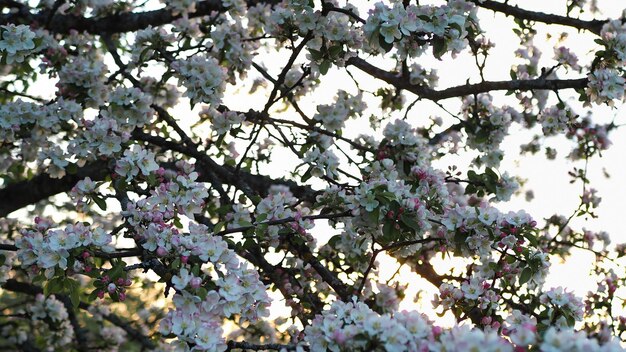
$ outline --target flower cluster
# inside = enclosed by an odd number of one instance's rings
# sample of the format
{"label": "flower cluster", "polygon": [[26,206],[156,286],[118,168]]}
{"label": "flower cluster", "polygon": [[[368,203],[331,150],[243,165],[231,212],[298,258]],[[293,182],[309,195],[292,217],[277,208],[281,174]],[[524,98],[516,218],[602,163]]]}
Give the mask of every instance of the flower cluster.
{"label": "flower cluster", "polygon": [[361,115],[367,106],[362,100],[362,92],[355,96],[352,96],[348,93],[342,90],[337,92],[337,96],[334,103],[329,105],[317,105],[317,113],[312,117],[316,120],[319,121],[323,124],[324,128],[332,132],[340,130],[344,127],[344,122],[350,117],[356,117]]}
{"label": "flower cluster", "polygon": [[[250,36],[248,27],[244,24],[239,16],[234,16],[233,21],[229,21],[224,13],[210,31],[210,36],[212,41],[211,52],[213,56],[221,60],[225,60],[229,69],[227,73],[229,82],[235,84],[235,74],[238,73],[240,78],[245,78],[251,66],[254,52],[260,45],[255,41],[247,41],[242,39]],[[232,6],[231,13],[240,5],[246,6],[243,1],[231,1]]]}
{"label": "flower cluster", "polygon": [[554,49],[555,54],[554,59],[560,64],[567,68],[570,68],[577,71],[581,71],[581,67],[578,63],[578,59],[575,54],[571,52],[569,48],[562,46]]}
{"label": "flower cluster", "polygon": [[574,323],[582,320],[584,311],[584,305],[581,299],[577,298],[573,293],[567,291],[561,287],[557,287],[549,290],[540,296],[540,302],[546,307],[546,311],[541,315],[546,317],[546,321],[541,321],[547,325],[555,325],[558,327],[573,327]]}
{"label": "flower cluster", "polygon": [[361,302],[353,302],[345,303],[337,301],[332,304],[331,308],[315,318],[312,324],[305,328],[304,340],[312,351],[368,351],[372,350],[397,351],[475,351],[473,350],[507,352],[527,350],[531,346],[539,346],[539,350],[548,352],[567,351],[623,351],[618,339],[610,339],[602,344],[596,339],[590,338],[583,332],[577,332],[568,328],[558,329],[550,326],[543,334],[538,333],[536,319],[525,315],[515,309],[507,319],[503,331],[510,341],[498,335],[497,329],[482,329],[465,326],[457,326],[450,329],[444,329],[434,325],[419,313],[403,311],[392,315],[379,315]]}
{"label": "flower cluster", "polygon": [[622,19],[617,19],[606,22],[603,26],[600,34],[604,42],[608,49],[612,50],[615,54],[618,60],[621,65],[626,65],[626,25]]}
{"label": "flower cluster", "polygon": [[538,338],[537,333],[537,322],[535,317],[526,315],[518,310],[513,310],[509,316],[506,319],[504,323],[503,334],[509,337],[514,344],[520,346],[525,346],[534,344]]}
{"label": "flower cluster", "polygon": [[315,146],[308,151],[307,151],[303,159],[304,162],[310,165],[310,167],[307,172],[312,176],[319,177],[327,177],[335,180],[338,176],[339,158],[335,155],[333,151],[329,149],[323,150],[316,146]]}
{"label": "flower cluster", "polygon": [[352,302],[346,303],[337,301],[332,304],[330,309],[315,317],[314,322],[306,327],[304,341],[308,343],[312,351],[361,351],[372,350],[376,346],[385,351],[419,351],[427,348],[434,337],[434,333],[429,321],[422,315],[418,313],[405,311],[397,313],[392,316],[388,314],[380,315],[361,302]]}
{"label": "flower cluster", "polygon": [[0,251],[0,285],[4,284],[10,277],[13,264],[16,258],[16,254],[11,251]]}
{"label": "flower cluster", "polygon": [[74,336],[74,329],[68,319],[68,313],[66,308],[62,302],[56,299],[54,295],[46,297],[42,294],[37,294],[34,304],[30,305],[28,309],[32,320],[46,342],[46,347],[52,347],[58,349],[67,348],[72,343]]}
{"label": "flower cluster", "polygon": [[150,26],[137,32],[135,36],[135,41],[132,48],[131,55],[131,61],[132,65],[140,65],[145,62],[157,57],[159,48],[163,50],[176,40],[175,36],[166,32],[163,28],[154,28]]}
{"label": "flower cluster", "polygon": [[[169,311],[166,317],[161,321],[159,330],[163,335],[175,334],[179,339],[174,343],[189,342],[196,344],[196,349],[204,351],[222,351],[226,348],[222,335],[221,321],[224,317],[228,318],[236,314],[240,315],[242,320],[255,322],[258,318],[268,314],[267,308],[270,302],[264,286],[260,281],[257,270],[248,269],[246,264],[240,263],[234,252],[228,249],[225,241],[213,236],[206,236],[207,228],[202,225],[190,226],[190,233],[203,233],[204,237],[196,236],[195,239],[210,238],[210,241],[204,241],[193,248],[201,252],[198,257],[202,261],[210,261],[219,277],[214,283],[217,287],[213,290],[206,292],[206,280],[211,276],[206,272],[197,272],[197,276],[192,273],[185,267],[181,268],[178,275],[172,277],[172,283],[177,290],[173,300],[176,308]],[[211,243],[216,245],[211,248]]]}
{"label": "flower cluster", "polygon": [[614,104],[613,100],[623,100],[626,80],[618,70],[610,68],[600,68],[588,74],[589,81],[585,93],[591,102],[598,104],[606,103],[611,106]]}
{"label": "flower cluster", "polygon": [[410,66],[410,83],[413,85],[418,85],[433,88],[437,87],[438,79],[437,72],[435,69],[427,70],[420,65],[415,63]]}
{"label": "flower cluster", "polygon": [[73,59],[64,64],[58,72],[59,82],[57,83],[58,89],[58,94],[64,98],[86,103],[87,107],[97,108],[107,100],[108,89],[105,83],[105,76],[108,71],[107,67],[99,57],[81,56],[75,56]]}
{"label": "flower cluster", "polygon": [[96,191],[99,185],[88,177],[77,182],[70,192],[69,195],[75,203],[77,210],[82,211],[86,210],[89,199]]}
{"label": "flower cluster", "polygon": [[427,165],[429,157],[430,148],[427,140],[422,137],[415,128],[405,121],[397,119],[387,124],[383,130],[384,141],[378,147],[378,152],[376,156],[377,160],[392,159],[397,165],[403,165],[403,167],[398,167],[398,171],[402,174],[407,174],[404,165],[410,170],[410,166],[415,165]]}
{"label": "flower cluster", "polygon": [[209,104],[220,104],[225,88],[225,72],[224,68],[220,66],[218,61],[212,57],[204,57],[200,55],[196,55],[184,60],[179,60],[172,63],[172,67],[179,75],[179,83],[187,88],[186,95],[191,101],[192,105],[201,102]]}
{"label": "flower cluster", "polygon": [[[44,149],[52,146],[49,140],[50,133],[57,133],[63,130],[71,122],[82,118],[83,114],[83,110],[81,106],[73,101],[60,98],[54,103],[47,105],[42,105],[35,103],[18,100],[0,105],[0,142],[8,143],[12,143],[16,141],[16,134],[27,141],[22,143],[21,154],[25,161],[33,161],[39,149]],[[39,159],[40,163],[43,163],[44,159]]]}
{"label": "flower cluster", "polygon": [[[285,225],[291,230],[296,232],[305,238],[307,244],[314,248],[315,244],[315,239],[306,232],[315,226],[312,221],[301,218],[309,214],[309,208],[303,207],[296,209],[297,198],[293,196],[288,187],[275,185],[268,190],[268,195],[257,204],[255,210],[255,218],[258,223],[266,220],[271,221],[289,218],[293,218],[294,221]],[[272,245],[278,245],[278,235],[282,226],[276,225],[272,225],[267,227],[267,234]]]}
{"label": "flower cluster", "polygon": [[178,15],[182,14],[186,16],[189,12],[194,12],[196,7],[196,2],[192,0],[161,0],[161,2],[166,4],[169,9],[171,9],[174,15]]}
{"label": "flower cluster", "polygon": [[125,150],[124,155],[117,162],[115,168],[115,172],[127,181],[136,178],[141,173],[144,177],[148,176],[153,172],[159,169],[159,167],[155,160],[155,154],[152,152],[147,150],[136,144]]}
{"label": "flower cluster", "polygon": [[541,351],[561,351],[584,352],[597,352],[622,351],[624,350],[618,339],[611,339],[606,343],[601,345],[597,339],[589,338],[584,332],[566,328],[562,329],[558,329],[554,327],[550,327],[543,336],[543,340],[539,347]]}
{"label": "flower cluster", "polygon": [[[427,230],[431,228],[431,224],[428,219],[437,208],[429,209],[433,202],[441,204],[439,197],[448,194],[443,191],[439,192],[436,187],[430,192],[431,183],[425,182],[415,185],[404,181],[392,160],[386,159],[375,162],[365,170],[368,179],[355,189],[353,194],[339,193],[348,209],[352,210],[352,214],[357,217],[352,222],[356,227],[373,234],[374,238],[383,243],[388,243],[400,240],[413,240],[420,239]],[[427,197],[424,192],[427,188],[432,199],[426,204]],[[418,248],[408,248],[409,252]],[[380,227],[382,223],[382,234]]]}
{"label": "flower cluster", "polygon": [[[503,157],[503,152],[499,149],[502,142],[507,135],[512,122],[519,122],[522,115],[517,111],[511,107],[507,106],[497,107],[492,104],[492,96],[489,94],[479,94],[475,103],[475,96],[467,96],[463,98],[463,103],[461,108],[462,112],[468,123],[464,127],[468,135],[467,142],[468,146],[484,153],[476,159],[477,165],[485,165],[489,167],[498,167]],[[520,96],[519,98],[523,100],[528,98]]]}
{"label": "flower cluster", "polygon": [[124,133],[131,133],[136,127],[142,127],[149,122],[153,115],[153,111],[150,106],[151,102],[151,97],[137,88],[130,88],[118,87],[109,94],[109,105],[106,110],[101,111],[102,116],[105,118],[109,117],[117,122],[120,131]]}
{"label": "flower cluster", "polygon": [[[196,181],[198,174],[194,170],[192,165],[185,162],[177,161],[178,172],[159,168],[155,172],[158,184],[154,189],[150,191],[150,195],[135,202],[130,202],[124,214],[132,226],[147,225],[141,227],[139,231],[150,231],[143,238],[149,242],[154,241],[160,236],[165,236],[164,241],[169,241],[170,231],[175,230],[172,224],[167,223],[179,214],[183,214],[191,218],[196,214],[200,212],[208,195],[207,191],[203,184]],[[161,230],[166,232],[161,234]]]}
{"label": "flower cluster", "polygon": [[430,40],[426,40],[429,34],[433,34],[432,44],[435,50],[434,55],[439,58],[449,50],[454,55],[462,51],[467,45],[467,29],[477,23],[476,10],[472,4],[464,1],[452,1],[445,5],[439,7],[427,5],[422,6],[410,5],[406,6],[400,1],[392,1],[393,5],[391,8],[382,2],[377,2],[369,13],[366,23],[363,28],[364,34],[369,40],[368,44],[374,50],[383,49],[387,52],[393,43],[399,42],[398,47],[400,52],[404,56],[416,57],[424,53]]}
{"label": "flower cluster", "polygon": [[23,268],[34,266],[35,269],[47,269],[46,274],[49,279],[55,272],[55,267],[63,270],[70,269],[75,272],[89,272],[91,267],[87,259],[89,250],[112,251],[113,247],[111,246],[112,236],[100,227],[93,229],[82,223],[71,224],[62,229],[52,229],[54,223],[47,219],[35,218],[35,226],[31,229],[24,229],[20,231],[21,236],[15,243],[18,249],[17,256]]}
{"label": "flower cluster", "polygon": [[39,41],[36,33],[30,30],[29,26],[9,24],[0,26],[0,53],[3,59],[7,64],[22,63],[27,56],[33,53],[37,50],[36,46],[37,46],[36,42]]}
{"label": "flower cluster", "polygon": [[537,241],[533,232],[536,223],[529,215],[522,211],[504,214],[492,207],[463,207],[457,206],[447,211],[442,221],[447,230],[445,235],[451,246],[462,253],[470,254],[469,251],[480,254],[482,262],[490,262],[493,249],[506,251],[511,249],[514,254],[526,256],[526,268],[520,267],[521,263],[517,262],[511,263],[504,262],[494,270],[493,266],[488,264],[483,271],[477,271],[486,279],[497,277],[504,277],[507,281],[513,282],[518,275],[521,284],[531,281],[533,285],[541,285],[546,277],[549,264],[547,260],[547,254],[532,248],[532,242]]}
{"label": "flower cluster", "polygon": [[211,121],[211,128],[219,135],[223,135],[230,131],[234,126],[239,125],[245,120],[245,115],[235,111],[225,111],[221,112],[216,109],[212,107],[206,107],[201,110],[199,114],[201,119],[203,120],[207,119]]}
{"label": "flower cluster", "polygon": [[[25,309],[16,311],[17,314],[27,316],[31,326],[20,324],[25,321],[14,321],[10,324],[5,324],[0,331],[0,336],[4,342],[8,342],[20,346],[28,342],[36,344],[37,347],[47,351],[58,350],[65,350],[71,348],[75,337],[75,332],[73,327],[68,319],[68,313],[64,304],[53,295],[46,297],[42,294],[36,294],[34,301],[29,301],[29,306]],[[34,335],[37,339],[28,339]]]}
{"label": "flower cluster", "polygon": [[575,117],[570,109],[562,107],[557,106],[553,106],[543,110],[537,119],[541,122],[544,135],[548,136],[550,135],[554,135],[560,132],[567,130],[572,123]]}

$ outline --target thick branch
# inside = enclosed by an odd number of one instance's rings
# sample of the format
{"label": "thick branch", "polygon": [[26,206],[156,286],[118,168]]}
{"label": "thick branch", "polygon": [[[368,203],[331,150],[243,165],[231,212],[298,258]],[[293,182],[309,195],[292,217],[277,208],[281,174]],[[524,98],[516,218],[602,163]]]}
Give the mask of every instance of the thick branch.
{"label": "thick branch", "polygon": [[[95,34],[133,32],[152,26],[158,26],[170,23],[181,17],[181,14],[174,15],[169,9],[162,9],[150,11],[133,13],[121,13],[98,18],[89,18],[81,16],[56,14],[48,21],[50,11],[47,10],[34,14],[30,12],[23,6],[18,13],[2,15],[0,17],[0,25],[11,23],[17,24],[22,23],[37,23],[42,24],[49,23],[46,27],[53,32],[62,34],[66,34],[73,30]],[[221,0],[205,0],[197,3],[195,11],[188,14],[188,18],[195,18],[209,15],[213,12],[225,12],[227,9],[223,7]],[[266,0],[262,1],[252,0],[247,1],[248,6],[253,6],[258,3],[274,4],[279,2],[275,0]]]}
{"label": "thick branch", "polygon": [[273,343],[267,344],[254,344],[246,342],[241,342],[229,341],[228,346],[226,351],[230,351],[234,349],[247,351],[266,351],[270,350],[283,351],[296,351],[296,345],[285,345]]}
{"label": "thick branch", "polygon": [[[69,174],[59,179],[50,178],[47,174],[41,174],[28,180],[9,185],[0,189],[0,218],[5,217],[12,212],[45,199],[54,195],[70,191],[77,182],[87,177],[95,181],[102,181],[108,173],[107,168],[108,161],[97,161],[88,164],[78,170],[77,174]],[[309,187],[299,185],[295,182],[290,180],[276,180],[264,175],[252,174],[241,170],[237,179],[241,180],[263,197],[267,195],[267,192],[272,185],[283,185],[288,186],[293,194],[300,199],[313,203],[317,193]],[[219,167],[226,171],[218,175],[222,182],[228,183],[232,182],[232,167],[226,166]],[[173,146],[178,144],[159,137],[155,137],[147,141],[159,142],[159,146],[168,147],[164,142],[169,142]],[[197,170],[201,172],[198,182],[212,182],[208,177],[209,173]]]}
{"label": "thick branch", "polygon": [[604,20],[596,20],[586,21],[575,18],[526,10],[518,7],[495,1],[489,0],[470,0],[475,4],[480,7],[503,13],[514,18],[539,22],[550,24],[556,24],[581,29],[587,30],[597,35],[599,35],[603,25],[608,21]]}
{"label": "thick branch", "polygon": [[0,218],[5,217],[10,213],[25,206],[36,203],[51,196],[68,191],[79,181],[89,176],[93,181],[102,180],[108,174],[107,161],[96,161],[81,168],[74,174],[68,174],[59,179],[55,179],[44,173],[27,180],[12,184],[0,189]]}
{"label": "thick branch", "polygon": [[437,101],[450,98],[476,94],[500,90],[519,90],[523,91],[536,90],[546,90],[581,89],[586,87],[588,82],[587,78],[558,80],[550,79],[517,80],[505,81],[487,81],[475,84],[467,84],[448,88],[441,90],[436,90],[426,87],[417,85],[413,85],[406,79],[394,73],[386,71],[377,67],[358,57],[353,57],[348,60],[348,64],[352,65],[369,74],[398,88],[412,92],[422,98]]}

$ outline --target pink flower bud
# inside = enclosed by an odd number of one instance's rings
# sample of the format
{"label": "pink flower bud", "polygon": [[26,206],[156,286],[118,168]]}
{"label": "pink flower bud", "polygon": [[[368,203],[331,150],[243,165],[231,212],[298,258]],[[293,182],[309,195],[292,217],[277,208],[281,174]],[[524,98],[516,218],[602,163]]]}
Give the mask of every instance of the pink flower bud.
{"label": "pink flower bud", "polygon": [[124,293],[119,293],[119,295],[118,296],[120,301],[124,301],[126,298],[126,294]]}
{"label": "pink flower bud", "polygon": [[202,279],[198,277],[195,277],[191,279],[190,283],[192,288],[196,289],[199,288],[202,282]]}
{"label": "pink flower bud", "polygon": [[190,256],[183,256],[185,255],[181,256],[181,261],[183,264],[187,264],[189,257]]}
{"label": "pink flower bud", "polygon": [[156,251],[156,254],[161,257],[166,256],[168,253],[166,249],[162,247],[158,247]]}
{"label": "pink flower bud", "polygon": [[441,334],[443,331],[444,330],[440,327],[438,326],[434,326],[433,325],[432,330],[433,335],[437,336]]}

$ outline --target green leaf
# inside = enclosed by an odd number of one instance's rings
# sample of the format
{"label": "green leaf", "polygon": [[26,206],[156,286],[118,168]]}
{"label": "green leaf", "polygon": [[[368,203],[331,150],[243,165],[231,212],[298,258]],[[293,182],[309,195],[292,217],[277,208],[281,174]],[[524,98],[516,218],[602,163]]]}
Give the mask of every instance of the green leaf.
{"label": "green leaf", "polygon": [[93,195],[91,198],[101,210],[106,211],[107,207],[106,202],[104,199],[97,195]]}
{"label": "green leaf", "polygon": [[191,272],[194,276],[200,276],[200,266],[196,264],[192,267]]}
{"label": "green leaf", "polygon": [[59,277],[56,277],[51,280],[47,282],[47,283],[44,287],[44,294],[47,298],[50,294],[59,293],[63,291],[64,285],[64,279]]}
{"label": "green leaf", "polygon": [[312,57],[313,61],[317,61],[321,59],[323,56],[323,55],[320,51],[312,49],[308,49],[308,50],[311,55],[311,59]]}
{"label": "green leaf", "polygon": [[98,298],[98,292],[101,290],[94,290],[88,295],[87,299],[90,303]]}
{"label": "green leaf", "polygon": [[532,275],[532,270],[528,267],[527,267],[523,269],[520,275],[519,282],[520,285],[522,285],[526,283],[531,279]]}
{"label": "green leaf", "polygon": [[372,223],[377,223],[379,220],[380,212],[380,208],[375,208],[373,211],[369,212],[367,212],[367,219]]}
{"label": "green leaf", "polygon": [[416,231],[418,231],[420,230],[420,226],[418,222],[417,222],[411,217],[404,214],[403,213],[400,217],[400,221],[405,225],[410,228]]}
{"label": "green leaf", "polygon": [[206,297],[208,293],[208,291],[207,289],[203,287],[199,287],[196,291],[196,295],[202,300],[204,300]]}
{"label": "green leaf", "polygon": [[181,262],[180,257],[176,258],[171,264],[171,268],[175,269],[179,269],[181,265]]}
{"label": "green leaf", "polygon": [[183,228],[183,226],[179,218],[180,217],[176,217],[173,219],[173,223],[176,228],[181,229]]}
{"label": "green leaf", "polygon": [[394,225],[396,224],[390,221],[386,221],[383,225],[383,230],[382,228],[383,235],[382,239],[384,243],[388,243],[392,241],[394,239],[395,235],[395,230]]}
{"label": "green leaf", "polygon": [[496,182],[499,180],[499,176],[490,168],[486,168],[485,173],[491,182]]}
{"label": "green leaf", "polygon": [[213,231],[215,233],[217,233],[221,231],[225,226],[226,225],[225,222],[219,222],[214,226]]}
{"label": "green leaf", "polygon": [[328,242],[329,247],[334,248],[335,248],[337,243],[341,240],[341,236],[340,235],[336,235],[332,237],[331,237]]}
{"label": "green leaf", "polygon": [[447,49],[447,46],[445,42],[445,39],[441,37],[434,37],[431,43],[433,46],[433,54],[437,59],[441,59],[441,58],[445,53]]}
{"label": "green leaf", "polygon": [[266,220],[268,215],[267,213],[263,213],[256,216],[256,222],[258,223],[262,222]]}
{"label": "green leaf", "polygon": [[68,173],[69,174],[76,174],[78,170],[78,166],[74,163],[71,163],[66,166],[66,170]]}
{"label": "green leaf", "polygon": [[343,45],[341,44],[337,45],[336,45],[329,48],[328,51],[332,59],[338,56],[343,50]]}
{"label": "green leaf", "polygon": [[532,233],[525,233],[524,236],[530,243],[532,246],[536,247],[538,246],[538,242],[536,236]]}
{"label": "green leaf", "polygon": [[306,182],[308,180],[312,177],[312,173],[313,167],[311,167],[305,171],[301,178],[302,183],[303,182]]}
{"label": "green leaf", "polygon": [[381,48],[386,52],[388,52],[392,50],[393,48],[393,42],[391,43],[386,42],[383,35],[379,35],[379,37],[378,41]]}
{"label": "green leaf", "polygon": [[78,281],[68,278],[66,281],[66,287],[68,288],[69,292],[70,300],[75,310],[79,308],[80,302],[80,286],[78,282]]}
{"label": "green leaf", "polygon": [[120,260],[114,263],[112,268],[107,272],[107,274],[110,278],[111,282],[112,281],[116,280],[121,277],[124,272],[125,264],[125,262]]}
{"label": "green leaf", "polygon": [[324,75],[328,73],[328,71],[332,64],[331,63],[329,60],[324,60],[319,66],[319,70],[321,75]]}
{"label": "green leaf", "polygon": [[473,194],[477,192],[477,188],[473,185],[472,184],[468,184],[465,189],[465,194]]}

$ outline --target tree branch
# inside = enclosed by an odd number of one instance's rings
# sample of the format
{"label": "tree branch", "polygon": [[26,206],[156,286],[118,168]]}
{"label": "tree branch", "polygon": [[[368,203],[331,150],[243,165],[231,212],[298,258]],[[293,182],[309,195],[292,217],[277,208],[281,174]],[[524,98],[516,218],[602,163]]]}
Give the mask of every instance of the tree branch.
{"label": "tree branch", "polygon": [[[55,33],[66,34],[73,30],[95,34],[133,32],[152,26],[158,26],[170,23],[182,17],[182,14],[173,14],[170,10],[165,8],[157,10],[141,12],[120,13],[98,18],[90,18],[81,16],[56,14],[50,18],[51,9],[32,14],[27,7],[23,5],[17,13],[0,15],[0,25],[32,23],[46,24],[46,28]],[[223,12],[227,10],[220,0],[207,0],[196,3],[196,10],[188,15],[190,19],[209,15],[213,12]],[[253,6],[258,3],[277,4],[278,0],[246,0],[247,6]]]}
{"label": "tree branch", "polygon": [[226,351],[232,351],[233,349],[237,349],[255,351],[264,351],[268,350],[285,351],[296,351],[296,345],[286,345],[273,343],[267,344],[254,344],[246,342],[242,342],[228,341],[227,346],[228,346]]}
{"label": "tree branch", "polygon": [[548,79],[519,80],[503,81],[486,81],[475,84],[467,84],[448,88],[441,90],[436,90],[423,86],[410,84],[408,80],[394,73],[386,71],[377,67],[358,57],[353,57],[348,60],[347,64],[352,65],[369,74],[398,88],[409,91],[423,98],[435,101],[451,98],[488,92],[502,90],[519,90],[523,91],[534,90],[548,90],[577,89],[582,89],[586,87],[588,82],[588,78],[558,80]]}
{"label": "tree branch", "polygon": [[47,174],[43,173],[28,180],[8,185],[0,190],[0,218],[6,217],[10,213],[25,206],[36,203],[51,196],[68,191],[79,181],[87,177],[91,177],[93,181],[103,180],[108,173],[107,161],[100,160],[88,164],[82,167],[74,174],[67,174],[63,177],[59,179],[52,178]]}
{"label": "tree branch", "polygon": [[603,25],[608,21],[606,20],[596,20],[586,21],[575,18],[526,10],[518,7],[495,1],[489,0],[469,0],[480,7],[503,13],[508,16],[511,16],[520,19],[534,21],[549,24],[555,24],[572,27],[574,28],[587,30],[597,35],[599,35]]}

